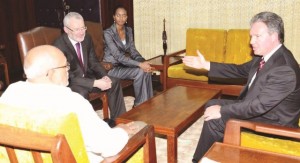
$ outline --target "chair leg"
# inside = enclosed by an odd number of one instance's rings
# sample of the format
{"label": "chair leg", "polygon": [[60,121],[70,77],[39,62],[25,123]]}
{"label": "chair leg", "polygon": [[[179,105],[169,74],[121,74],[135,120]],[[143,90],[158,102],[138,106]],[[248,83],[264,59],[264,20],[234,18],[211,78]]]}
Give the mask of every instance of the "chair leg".
{"label": "chair leg", "polygon": [[102,109],[103,113],[103,117],[104,119],[109,118],[109,113],[108,102],[107,93],[103,93],[105,94],[101,97],[103,108]]}

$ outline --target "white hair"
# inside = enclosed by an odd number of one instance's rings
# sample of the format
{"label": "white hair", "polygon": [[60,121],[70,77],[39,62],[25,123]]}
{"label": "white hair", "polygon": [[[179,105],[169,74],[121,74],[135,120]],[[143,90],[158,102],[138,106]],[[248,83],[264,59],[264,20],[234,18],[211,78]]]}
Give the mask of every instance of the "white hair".
{"label": "white hair", "polygon": [[69,24],[70,19],[73,18],[80,19],[81,20],[85,20],[83,18],[79,13],[75,12],[70,12],[64,17],[63,22],[64,26],[68,26]]}
{"label": "white hair", "polygon": [[[27,56],[27,55],[30,55],[30,51],[25,57],[24,63],[24,67],[23,68],[26,75],[27,79],[35,79],[39,77],[46,76],[49,70],[53,68],[53,65],[57,65],[56,64],[52,56],[46,51],[42,51],[41,53],[35,54],[35,55],[34,59],[30,58],[28,60]],[[28,56],[28,57],[32,57],[30,56]],[[47,50],[46,48],[45,50]]]}

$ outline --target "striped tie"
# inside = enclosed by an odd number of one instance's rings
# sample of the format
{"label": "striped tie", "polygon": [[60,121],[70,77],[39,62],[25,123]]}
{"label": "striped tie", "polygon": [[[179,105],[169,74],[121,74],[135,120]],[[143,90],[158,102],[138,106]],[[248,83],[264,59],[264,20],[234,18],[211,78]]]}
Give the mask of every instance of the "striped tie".
{"label": "striped tie", "polygon": [[265,63],[264,58],[262,56],[260,63],[260,64],[257,71],[258,72],[262,69]]}
{"label": "striped tie", "polygon": [[83,69],[83,66],[84,68],[82,59],[81,54],[81,50],[80,43],[79,42],[75,44],[76,46],[77,53],[80,64]]}

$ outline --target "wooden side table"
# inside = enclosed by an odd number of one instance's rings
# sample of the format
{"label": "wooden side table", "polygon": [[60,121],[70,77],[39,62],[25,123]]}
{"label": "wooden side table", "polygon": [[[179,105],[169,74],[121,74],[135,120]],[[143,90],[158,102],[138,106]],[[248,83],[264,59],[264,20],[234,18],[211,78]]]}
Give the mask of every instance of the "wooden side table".
{"label": "wooden side table", "polygon": [[[163,90],[166,90],[166,81],[167,73],[167,69],[164,64],[164,62],[162,56],[163,55],[158,55],[160,56],[157,56],[148,60],[147,60],[151,65],[151,66],[155,68],[153,69],[161,72],[160,75],[160,81],[163,86]],[[172,57],[169,64],[171,65],[176,63],[182,59],[179,57]]]}
{"label": "wooden side table", "polygon": [[9,77],[8,68],[7,63],[3,55],[2,54],[5,49],[5,45],[0,45],[0,65],[3,66],[3,69],[5,77],[6,86],[8,86],[10,84]]}

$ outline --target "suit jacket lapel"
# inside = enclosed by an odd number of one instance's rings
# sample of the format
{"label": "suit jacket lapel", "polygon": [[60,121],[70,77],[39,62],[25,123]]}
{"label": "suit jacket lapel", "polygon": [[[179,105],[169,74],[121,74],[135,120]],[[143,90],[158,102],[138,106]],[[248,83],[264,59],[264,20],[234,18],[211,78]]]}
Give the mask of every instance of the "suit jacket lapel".
{"label": "suit jacket lapel", "polygon": [[[115,25],[113,25],[111,26],[113,33],[113,38],[119,50],[125,51],[125,47],[121,40],[120,39],[119,34],[118,36],[117,30]],[[126,43],[127,42],[127,38],[126,39]],[[127,32],[126,35],[126,36],[127,37]],[[125,29],[125,33],[126,31]]]}
{"label": "suit jacket lapel", "polygon": [[[249,87],[249,85],[253,77],[256,72],[259,65],[260,59],[260,57],[256,57],[256,62],[255,60],[253,66],[251,66],[251,69],[250,69],[246,85],[245,86],[241,92],[241,93],[238,98],[239,100],[243,99],[246,95],[248,91]],[[254,83],[257,77],[253,80],[252,84]]]}
{"label": "suit jacket lapel", "polygon": [[[70,52],[73,56],[75,59],[76,57],[77,63],[82,69],[79,59],[78,58],[78,57],[77,53],[74,47],[68,37],[67,34],[64,34],[64,41],[66,45],[66,46]],[[85,72],[85,67],[83,70],[84,74]],[[84,57],[84,61],[85,62],[86,62],[86,60]],[[85,56],[84,53],[83,56]],[[86,65],[85,63],[84,63],[84,65]],[[81,47],[83,48],[83,46]],[[81,50],[83,51],[83,49]]]}
{"label": "suit jacket lapel", "polygon": [[84,66],[84,70],[88,69],[87,68],[88,62],[88,57],[87,46],[85,41],[83,41],[82,43],[81,41],[83,57],[84,63],[83,61]]}
{"label": "suit jacket lapel", "polygon": [[[251,85],[255,84],[258,79],[259,81],[259,77],[263,74],[267,72],[271,69],[273,64],[278,56],[279,54],[280,56],[279,50],[280,52],[283,46],[282,44],[282,47],[277,50],[268,60],[264,65],[264,67],[259,71],[260,72],[256,74],[256,76]],[[246,86],[249,87],[250,82],[252,78],[255,73],[257,70],[259,66],[260,58],[258,57],[257,61],[255,63],[252,67],[249,74],[249,77],[251,76],[251,78],[249,78],[248,77],[248,81]],[[252,87],[248,88],[251,89],[251,88]]]}
{"label": "suit jacket lapel", "polygon": [[132,37],[129,32],[127,28],[125,26],[126,40],[126,45],[124,46],[125,48],[126,51],[129,47],[131,45],[129,44],[130,40],[129,42],[130,38],[131,37]]}

